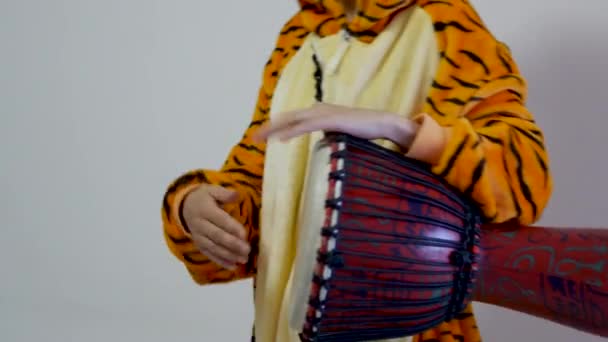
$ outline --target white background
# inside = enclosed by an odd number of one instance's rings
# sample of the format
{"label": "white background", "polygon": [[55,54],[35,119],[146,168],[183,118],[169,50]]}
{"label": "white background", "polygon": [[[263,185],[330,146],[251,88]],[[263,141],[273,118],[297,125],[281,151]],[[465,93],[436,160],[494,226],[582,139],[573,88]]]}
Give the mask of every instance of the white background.
{"label": "white background", "polygon": [[[252,317],[250,282],[202,288],[193,284],[184,269],[169,254],[161,236],[160,203],[166,185],[185,170],[200,167],[216,168],[249,122],[263,68],[280,27],[296,8],[295,1],[91,0],[0,0],[0,212],[2,220],[0,244],[0,342],[34,341],[57,342],[76,341],[248,341]],[[606,153],[608,138],[601,137],[608,123],[608,28],[606,0],[574,2],[567,0],[476,0],[478,11],[498,37],[508,43],[530,84],[530,107],[546,134],[555,180],[555,193],[541,225],[608,226],[608,193]],[[478,320],[486,342],[596,341],[600,339],[524,315],[478,305]]]}

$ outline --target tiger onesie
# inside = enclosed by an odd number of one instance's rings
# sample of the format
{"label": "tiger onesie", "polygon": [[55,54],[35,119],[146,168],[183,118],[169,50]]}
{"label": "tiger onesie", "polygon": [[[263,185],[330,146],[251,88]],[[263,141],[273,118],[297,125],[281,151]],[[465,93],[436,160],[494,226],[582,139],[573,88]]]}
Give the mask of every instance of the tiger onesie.
{"label": "tiger onesie", "polygon": [[[420,125],[412,146],[402,153],[430,164],[433,171],[478,204],[487,222],[497,223],[513,220],[525,225],[535,223],[543,213],[552,191],[552,181],[543,133],[526,107],[527,86],[507,46],[495,38],[467,0],[358,0],[356,17],[347,20],[343,6],[339,0],[299,0],[299,9],[280,30],[275,46],[265,67],[252,119],[242,138],[232,148],[220,170],[195,170],[185,173],[170,184],[165,194],[161,211],[165,239],[172,254],[183,263],[195,282],[202,285],[223,283],[249,278],[254,278],[255,320],[252,340],[259,342],[296,342],[296,336],[286,328],[283,302],[294,255],[293,234],[276,233],[294,229],[309,149],[318,137],[311,134],[285,144],[253,141],[252,134],[259,126],[283,112],[308,107],[318,101],[333,104],[392,112],[417,121]],[[238,201],[223,208],[246,228],[251,250],[249,261],[232,270],[225,269],[207,259],[194,245],[181,216],[181,209],[185,195],[201,184],[211,184],[231,188],[241,194]],[[475,342],[482,341],[471,305],[451,320],[411,338],[397,341],[428,342]]]}

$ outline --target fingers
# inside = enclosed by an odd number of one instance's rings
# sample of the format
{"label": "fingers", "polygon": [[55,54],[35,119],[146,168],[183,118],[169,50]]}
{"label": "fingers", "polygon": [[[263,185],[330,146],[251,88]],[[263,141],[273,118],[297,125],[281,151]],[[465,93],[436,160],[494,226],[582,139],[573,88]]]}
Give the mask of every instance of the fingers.
{"label": "fingers", "polygon": [[200,219],[197,225],[195,234],[206,240],[204,242],[210,241],[213,245],[212,247],[207,247],[208,251],[218,258],[226,260],[233,263],[247,263],[250,247],[246,240],[247,234],[245,228],[237,221],[221,208],[214,206],[204,214],[205,219]]}
{"label": "fingers", "polygon": [[239,196],[236,191],[219,186],[205,186],[197,190],[186,199],[187,203],[184,206],[184,215],[193,240],[200,252],[219,265],[232,270],[237,263],[247,263],[250,247],[247,241],[247,231],[241,224],[221,207],[221,204],[236,201]]}
{"label": "fingers", "polygon": [[217,201],[224,204],[229,203],[235,202],[239,197],[238,192],[230,189],[219,186],[210,186],[208,189],[209,194]]}
{"label": "fingers", "polygon": [[235,219],[232,216],[222,209],[216,206],[211,208],[205,212],[204,218],[215,226],[220,228],[226,232],[242,240],[246,240],[247,234],[246,229]]}
{"label": "fingers", "polygon": [[192,235],[193,240],[201,252],[217,263],[224,267],[237,264],[238,263],[243,264],[247,262],[250,249],[249,244],[244,240],[229,233],[207,220],[202,220],[197,226],[197,233]]}
{"label": "fingers", "polygon": [[323,103],[317,103],[309,108],[285,113],[281,114],[278,118],[262,126],[253,136],[254,140],[260,141],[265,140],[272,136],[276,136],[281,140],[286,140],[307,133],[323,130],[325,131],[337,129],[341,122],[346,116],[351,117],[358,111],[357,109]]}
{"label": "fingers", "polygon": [[297,112],[296,114],[292,114],[287,118],[278,120],[269,124],[267,124],[256,131],[254,139],[259,141],[268,139],[273,136],[283,141],[304,134],[322,130],[330,130],[335,128],[336,118],[332,115],[320,116],[322,115],[310,115],[302,118]]}
{"label": "fingers", "polygon": [[215,244],[209,239],[203,236],[197,235],[192,237],[200,252],[212,261],[220,266],[229,270],[235,270],[238,257],[227,250],[220,247]]}
{"label": "fingers", "polygon": [[252,137],[254,141],[259,142],[266,140],[275,133],[292,125],[296,124],[300,121],[293,116],[277,120],[265,124],[255,131]]}
{"label": "fingers", "polygon": [[303,120],[298,122],[294,124],[283,128],[272,133],[276,138],[282,141],[285,141],[304,134],[310,133],[321,130],[326,131],[335,129],[336,125],[332,117],[316,117],[309,120]]}
{"label": "fingers", "polygon": [[309,108],[305,109],[288,112],[281,114],[278,119],[273,120],[262,126],[254,133],[253,137],[254,141],[262,141],[267,139],[278,132],[288,128],[292,126],[300,124],[305,121],[309,121],[317,118],[329,116],[336,107],[328,104],[315,104]]}

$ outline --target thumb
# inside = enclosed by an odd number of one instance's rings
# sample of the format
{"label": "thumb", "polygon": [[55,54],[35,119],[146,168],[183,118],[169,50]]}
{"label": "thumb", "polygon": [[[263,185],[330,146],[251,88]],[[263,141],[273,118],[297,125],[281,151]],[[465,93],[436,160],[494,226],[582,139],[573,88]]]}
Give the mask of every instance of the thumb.
{"label": "thumb", "polygon": [[230,203],[236,201],[239,197],[238,192],[232,189],[227,188],[219,186],[213,186],[209,188],[209,195],[217,201],[221,203]]}

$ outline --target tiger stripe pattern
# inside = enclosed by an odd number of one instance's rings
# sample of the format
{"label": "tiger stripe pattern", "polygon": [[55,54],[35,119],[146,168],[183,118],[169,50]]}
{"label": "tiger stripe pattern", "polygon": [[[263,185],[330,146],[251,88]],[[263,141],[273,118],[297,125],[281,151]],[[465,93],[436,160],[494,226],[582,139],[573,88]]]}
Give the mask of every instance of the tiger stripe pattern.
{"label": "tiger stripe pattern", "polygon": [[[449,131],[448,144],[432,170],[477,203],[489,223],[516,220],[523,224],[532,224],[540,218],[550,197],[553,185],[543,133],[526,107],[527,85],[507,46],[496,39],[470,3],[465,0],[358,0],[359,13],[347,23],[340,0],[299,0],[301,8],[282,28],[264,71],[256,105],[251,122],[240,141],[234,145],[220,170],[193,170],[183,175],[170,184],[163,199],[162,217],[165,239],[171,252],[184,264],[194,280],[200,284],[224,283],[254,276],[255,283],[257,246],[265,147],[265,143],[253,143],[251,133],[268,119],[274,89],[283,69],[310,33],[323,37],[336,34],[344,27],[357,39],[370,43],[389,24],[392,18],[411,6],[419,6],[432,18],[440,60],[440,65],[422,110]],[[233,271],[224,269],[209,260],[197,250],[184,227],[178,211],[185,194],[196,186],[203,183],[219,185],[235,189],[242,194],[238,202],[226,206],[226,210],[246,227],[252,248],[249,262]],[[415,337],[413,342],[477,342],[482,340],[470,306],[452,320]]]}
{"label": "tiger stripe pattern", "polygon": [[[163,199],[162,220],[164,228],[165,241],[173,255],[183,262],[195,282],[203,284],[223,283],[251,277],[255,274],[256,266],[257,247],[259,239],[259,218],[264,165],[265,143],[252,141],[252,133],[268,119],[274,89],[283,67],[298,50],[308,33],[302,25],[299,16],[295,15],[286,23],[280,33],[275,46],[264,68],[262,85],[259,90],[254,112],[249,125],[242,137],[231,149],[223,165],[219,171],[202,169],[189,171],[171,183],[166,191]],[[234,270],[229,270],[219,266],[200,253],[187,233],[179,212],[182,200],[189,191],[201,184],[209,184],[218,185],[236,190],[241,195],[236,202],[225,205],[224,209],[246,228],[248,240],[251,245],[250,260],[244,265],[240,265]]]}

